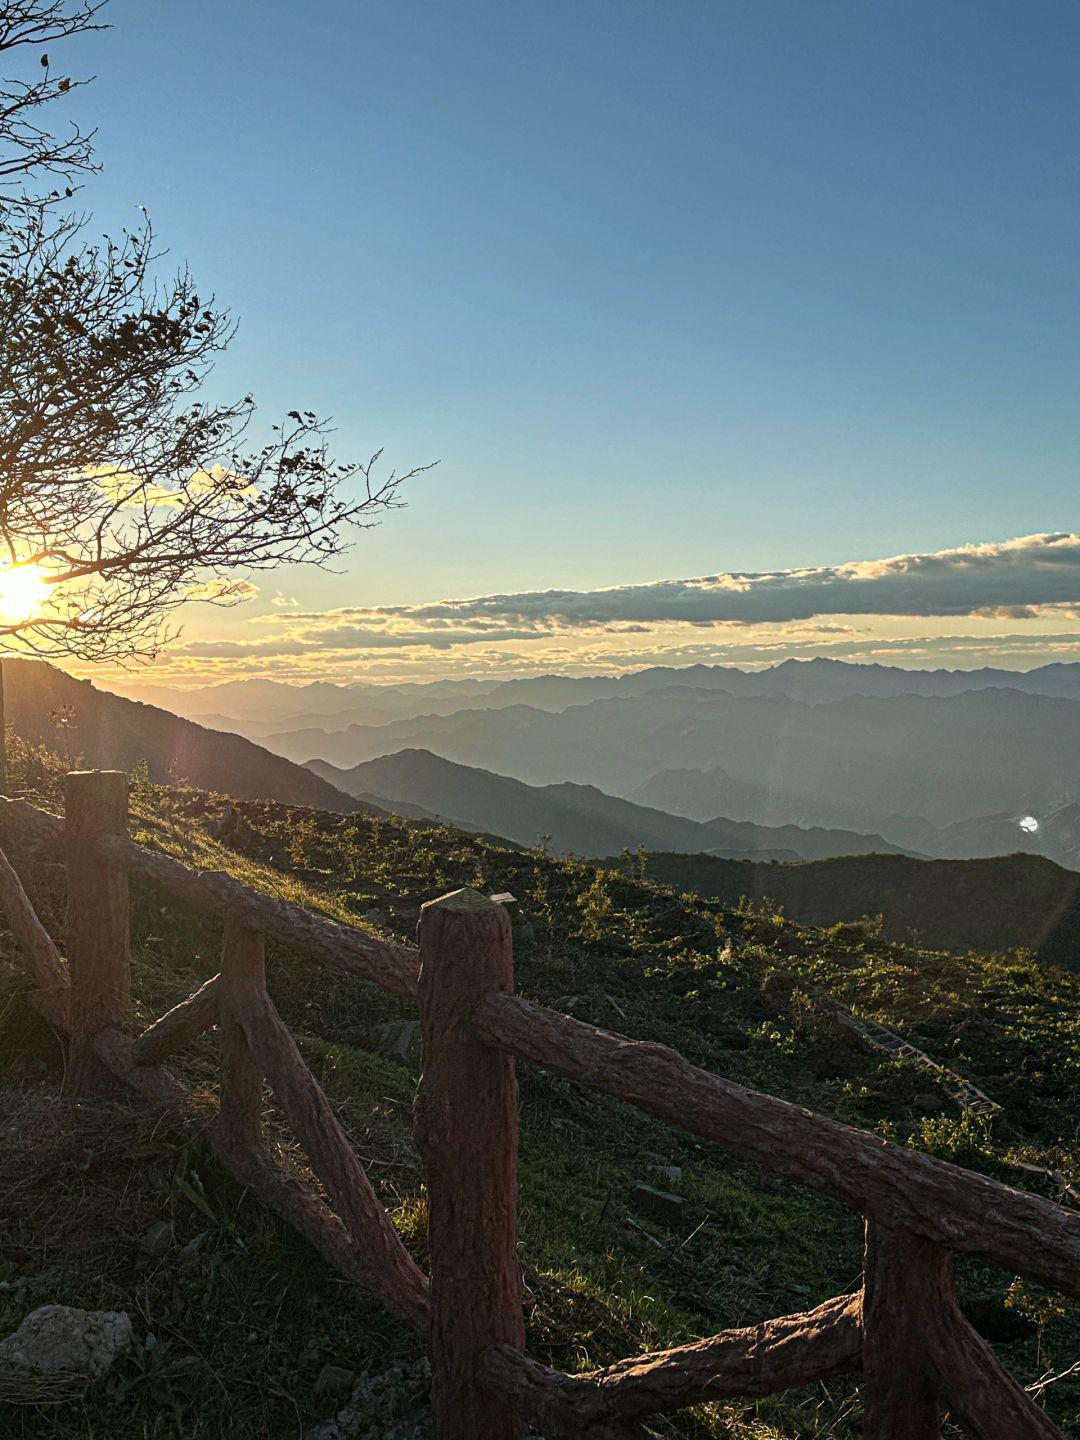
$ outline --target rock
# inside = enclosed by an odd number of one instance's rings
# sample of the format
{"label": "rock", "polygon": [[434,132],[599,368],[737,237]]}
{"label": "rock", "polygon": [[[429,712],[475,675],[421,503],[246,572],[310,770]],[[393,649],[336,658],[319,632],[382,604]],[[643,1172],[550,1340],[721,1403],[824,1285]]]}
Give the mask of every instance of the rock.
{"label": "rock", "polygon": [[151,1225],[140,1238],[139,1247],[147,1255],[153,1257],[159,1257],[163,1255],[172,1247],[175,1237],[173,1226],[168,1221],[162,1220]]}
{"label": "rock", "polygon": [[682,1219],[685,1207],[685,1202],[682,1197],[653,1187],[646,1184],[637,1184],[632,1193],[632,1201],[638,1209],[652,1218],[664,1224],[675,1224]]}
{"label": "rock", "polygon": [[323,1366],[314,1386],[314,1395],[319,1398],[337,1398],[351,1393],[357,1381],[356,1371],[340,1366],[328,1363]]}
{"label": "rock", "polygon": [[45,1305],[27,1315],[15,1332],[0,1342],[0,1365],[43,1373],[70,1372],[88,1375],[96,1379],[105,1375],[118,1357],[129,1349],[132,1341],[132,1328],[129,1316],[124,1312],[90,1311],[59,1305]]}
{"label": "rock", "polygon": [[419,1020],[408,1020],[382,1024],[376,1028],[378,1049],[400,1063],[405,1063],[413,1052],[419,1049],[421,1040],[421,1029]]}
{"label": "rock", "polygon": [[363,1374],[356,1384],[348,1401],[338,1413],[307,1432],[306,1440],[427,1440],[430,1435],[430,1367],[425,1359],[409,1364],[399,1364],[375,1375]]}

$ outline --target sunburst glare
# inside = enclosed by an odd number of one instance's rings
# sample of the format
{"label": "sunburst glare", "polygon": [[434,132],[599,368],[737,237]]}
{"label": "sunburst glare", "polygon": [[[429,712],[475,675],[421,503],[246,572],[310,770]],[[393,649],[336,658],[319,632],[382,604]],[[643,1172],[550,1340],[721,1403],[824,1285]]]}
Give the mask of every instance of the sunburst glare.
{"label": "sunburst glare", "polygon": [[42,571],[36,564],[25,564],[0,569],[0,621],[9,624],[29,620],[42,605],[50,590]]}

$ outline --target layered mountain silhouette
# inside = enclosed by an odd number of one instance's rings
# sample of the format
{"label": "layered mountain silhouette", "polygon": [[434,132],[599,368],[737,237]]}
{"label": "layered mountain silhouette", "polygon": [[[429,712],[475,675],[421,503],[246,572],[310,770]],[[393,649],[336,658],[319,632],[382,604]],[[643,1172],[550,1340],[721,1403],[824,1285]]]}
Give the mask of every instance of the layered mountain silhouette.
{"label": "layered mountain silhouette", "polygon": [[[40,661],[4,661],[8,721],[21,736],[65,751],[72,763],[131,770],[143,760],[157,781],[179,780],[235,796],[336,810],[385,809],[419,820],[437,819],[529,846],[544,840],[555,850],[600,858],[646,847],[646,875],[734,903],[741,897],[770,897],[803,923],[830,924],[880,912],[888,936],[951,949],[1030,947],[1042,961],[1076,967],[1080,959],[1080,799],[1080,701],[989,684],[950,695],[865,696],[809,702],[784,695],[732,695],[714,685],[646,684],[641,693],[546,709],[520,703],[483,709],[476,687],[438,687],[442,704],[469,706],[340,731],[350,747],[374,753],[344,769],[317,758],[303,767],[238,735],[211,730],[159,708],[114,696]],[[277,706],[281,687],[268,682],[252,693],[245,680],[224,698]],[[1040,683],[1067,689],[1074,667],[1046,667]],[[1073,870],[1065,870],[1021,849],[1047,848]],[[335,686],[308,697],[318,705],[335,704]],[[405,704],[437,698],[417,685]],[[433,735],[439,750],[401,741]],[[919,855],[1005,858],[918,860]],[[682,672],[647,672],[650,681]]]}
{"label": "layered mountain silhouette", "polygon": [[425,749],[461,764],[483,767],[537,786],[568,781],[595,785],[610,794],[641,798],[640,787],[648,778],[670,768],[710,771],[718,766],[741,783],[777,800],[769,820],[846,820],[846,829],[872,828],[890,837],[884,822],[892,816],[913,817],[938,827],[983,816],[1040,817],[1080,799],[1080,702],[994,688],[946,697],[855,698],[812,705],[782,697],[734,697],[723,693],[668,688],[632,698],[596,701],[554,713],[517,705],[503,710],[472,710],[345,730],[333,735],[304,732],[266,739],[266,746],[301,762],[317,757],[344,768],[405,749]]}
{"label": "layered mountain silhouette", "polygon": [[201,722],[258,736],[307,729],[341,730],[350,724],[372,725],[421,715],[448,714],[461,709],[499,709],[521,704],[537,709],[556,711],[602,699],[631,697],[673,687],[712,690],[740,696],[781,695],[815,704],[860,695],[886,697],[901,695],[948,696],[974,690],[1009,688],[1031,693],[1080,700],[1080,663],[1052,663],[1025,672],[986,667],[969,671],[913,670],[874,664],[860,664],[821,657],[809,660],[789,660],[762,670],[748,671],[732,666],[653,667],[624,675],[571,677],[556,674],[505,680],[445,680],[394,685],[312,683],[299,686],[258,679],[232,681],[185,690],[133,683],[132,696]]}
{"label": "layered mountain silhouette", "polygon": [[880,835],[895,848],[939,858],[974,857],[1023,850],[1080,868],[1080,663],[1047,665],[1025,672],[988,668],[971,671],[918,670],[819,659],[787,662],[756,672],[729,666],[656,667],[626,675],[453,681],[398,685],[292,685],[260,680],[233,681],[173,695],[175,704],[223,729],[234,728],[293,762],[321,759],[342,770],[405,750],[426,750],[455,762],[539,786],[574,783],[703,824],[718,816],[766,827],[817,827]]}
{"label": "layered mountain silhouette", "polygon": [[768,827],[716,817],[704,824],[634,804],[587,785],[564,783],[535,787],[484,769],[456,764],[424,750],[407,750],[341,771],[323,761],[311,760],[310,767],[335,787],[399,813],[432,815],[469,829],[500,835],[528,847],[545,840],[555,852],[602,858],[625,849],[690,849],[729,855],[751,855],[781,859],[897,851],[879,836],[820,828]]}

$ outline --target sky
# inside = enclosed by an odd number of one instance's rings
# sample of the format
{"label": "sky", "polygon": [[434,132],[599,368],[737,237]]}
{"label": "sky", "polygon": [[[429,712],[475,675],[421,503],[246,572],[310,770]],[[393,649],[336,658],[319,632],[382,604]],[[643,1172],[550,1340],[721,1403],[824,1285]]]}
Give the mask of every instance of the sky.
{"label": "sky", "polygon": [[601,669],[716,659],[748,664],[816,653],[902,664],[1030,664],[1080,657],[1080,83],[1080,8],[1071,0],[906,0],[901,6],[830,0],[544,0],[540,3],[326,0],[111,0],[111,30],[67,45],[64,63],[98,79],[71,103],[96,126],[103,173],[82,195],[103,230],[134,222],[145,204],[165,244],[241,321],[238,335],[212,386],[222,396],[254,391],[265,423],[294,405],[334,416],[343,457],[384,449],[388,466],[439,465],[409,486],[409,507],[363,535],[335,574],[296,570],[259,578],[257,598],[229,612],[194,606],[152,677],[186,683],[239,674],[358,679]]}

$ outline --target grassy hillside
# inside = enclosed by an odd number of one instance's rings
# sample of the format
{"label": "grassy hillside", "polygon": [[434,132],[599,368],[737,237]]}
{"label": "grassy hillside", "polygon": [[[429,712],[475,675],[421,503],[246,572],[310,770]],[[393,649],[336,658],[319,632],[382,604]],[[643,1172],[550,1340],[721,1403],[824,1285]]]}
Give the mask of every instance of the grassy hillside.
{"label": "grassy hillside", "polygon": [[[891,944],[858,924],[817,931],[765,912],[733,909],[601,867],[503,848],[451,829],[377,817],[303,813],[269,802],[241,805],[243,824],[230,849],[211,839],[205,826],[223,804],[214,796],[141,784],[133,800],[137,838],[324,912],[411,936],[421,901],[463,884],[517,895],[516,970],[521,991],[601,1025],[675,1045],[695,1063],[1018,1184],[1055,1192],[1016,1162],[1043,1165],[1075,1178],[1080,1170],[1080,977],[1010,957],[955,956]],[[9,1408],[0,1423],[4,1436],[241,1440],[296,1435],[334,1406],[312,1392],[324,1362],[374,1369],[418,1353],[414,1339],[349,1288],[214,1166],[204,1147],[117,1099],[89,1107],[64,1096],[56,1039],[21,1003],[19,981],[7,979],[0,1001],[0,1229],[0,1334],[34,1305],[49,1301],[126,1308],[136,1321],[137,1349],[97,1391],[50,1408]],[[594,1094],[522,1066],[521,1224],[531,1352],[570,1370],[813,1304],[859,1282],[860,1225],[837,1206]],[[271,956],[270,989],[367,1163],[408,1245],[424,1259],[424,1188],[409,1121],[418,1060],[392,1061],[382,1028],[410,1012],[373,988],[319,972],[278,947]],[[967,1312],[1026,1382],[1080,1351],[1079,1309],[972,1261],[961,1263],[960,1279]],[[716,1404],[661,1426],[666,1435],[692,1440],[855,1440],[859,1417],[857,1387],[836,1382],[755,1404]],[[133,968],[141,1020],[180,998],[216,967],[217,932],[158,892],[139,886],[133,900]],[[894,1026],[987,1090],[1004,1108],[990,1123],[964,1120],[925,1072],[869,1049],[814,1006],[810,985]],[[684,1215],[664,1226],[635,1209],[632,1189],[658,1166],[680,1166]],[[64,873],[52,855],[16,857],[50,924],[59,926]],[[1067,1380],[1047,1391],[1047,1405],[1066,1430],[1080,1419],[1080,1384]],[[206,1037],[183,1061],[189,1080],[210,1081],[215,1043]],[[23,778],[49,795],[55,773],[43,755],[23,756]],[[282,1136],[290,1164],[304,1163]]]}
{"label": "grassy hillside", "polygon": [[100,768],[131,769],[144,762],[152,779],[164,784],[174,777],[241,798],[274,798],[287,803],[347,811],[363,806],[313,773],[239,736],[206,729],[171,713],[105,692],[43,662],[6,658],[3,663],[6,722],[25,740],[63,750],[73,762]]}
{"label": "grassy hillside", "polygon": [[1041,857],[1018,854],[987,859],[926,861],[893,855],[849,856],[796,864],[735,860],[696,854],[650,853],[645,872],[656,881],[701,893],[731,907],[745,899],[780,909],[797,923],[820,926],[881,916],[883,938],[959,952],[1030,948],[1041,962],[1080,971],[1080,876]]}

